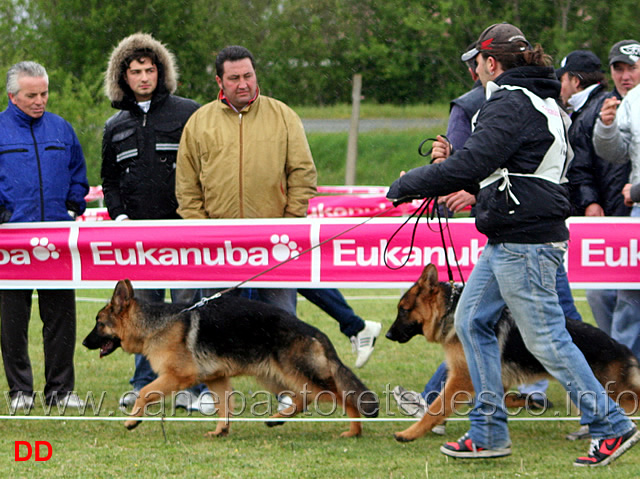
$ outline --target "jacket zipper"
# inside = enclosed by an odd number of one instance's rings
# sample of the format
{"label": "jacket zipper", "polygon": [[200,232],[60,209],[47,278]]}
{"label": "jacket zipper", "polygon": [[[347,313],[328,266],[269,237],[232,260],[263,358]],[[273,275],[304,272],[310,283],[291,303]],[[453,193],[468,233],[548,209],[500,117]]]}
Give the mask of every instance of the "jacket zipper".
{"label": "jacket zipper", "polygon": [[244,219],[245,215],[244,212],[243,189],[243,131],[242,124],[243,116],[240,112],[239,117],[239,169],[238,167],[239,175],[239,217]]}
{"label": "jacket zipper", "polygon": [[33,122],[36,120],[32,120],[30,124],[30,130],[34,145],[36,158],[37,162],[39,183],[40,203],[41,221],[45,221],[44,208],[44,190],[42,178],[42,174],[41,163],[39,154],[37,141],[33,129]]}

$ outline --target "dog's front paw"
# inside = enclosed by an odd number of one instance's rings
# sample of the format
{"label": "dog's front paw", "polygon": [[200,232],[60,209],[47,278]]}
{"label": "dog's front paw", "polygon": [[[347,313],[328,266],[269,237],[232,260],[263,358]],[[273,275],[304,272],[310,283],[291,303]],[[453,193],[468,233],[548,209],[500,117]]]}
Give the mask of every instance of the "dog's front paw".
{"label": "dog's front paw", "polygon": [[124,425],[126,429],[131,430],[137,427],[142,421],[136,420],[127,420],[129,421],[125,421]]}
{"label": "dog's front paw", "polygon": [[209,438],[214,438],[225,437],[229,435],[229,428],[224,428],[220,429],[216,429],[215,431],[210,431],[206,433],[205,433],[204,437]]}
{"label": "dog's front paw", "polygon": [[394,439],[399,442],[403,442],[404,443],[413,441],[415,438],[408,436],[405,435],[401,432],[397,433],[394,433]]}

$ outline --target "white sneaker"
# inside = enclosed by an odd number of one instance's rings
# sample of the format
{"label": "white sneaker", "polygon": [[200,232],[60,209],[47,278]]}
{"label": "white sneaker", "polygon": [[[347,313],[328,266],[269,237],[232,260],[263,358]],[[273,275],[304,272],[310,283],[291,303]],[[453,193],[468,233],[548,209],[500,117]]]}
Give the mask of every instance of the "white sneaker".
{"label": "white sneaker", "polygon": [[278,413],[288,408],[293,405],[293,401],[291,397],[287,395],[279,395],[277,398],[278,402],[277,409]]}
{"label": "white sneaker", "polygon": [[206,415],[211,415],[215,413],[216,409],[212,394],[209,390],[204,390],[198,398],[190,389],[180,391],[180,392],[175,395],[175,407],[185,409],[189,411],[197,411]]}
{"label": "white sneaker", "polygon": [[376,339],[381,332],[382,324],[378,322],[369,321],[365,321],[365,327],[357,335],[350,338],[351,339],[353,352],[357,354],[355,365],[356,368],[361,368],[367,363],[373,351]]}
{"label": "white sneaker", "polygon": [[203,391],[197,399],[195,404],[193,404],[195,410],[198,410],[201,414],[208,415],[214,415],[217,411],[216,406],[214,401],[212,393],[208,390]]}
{"label": "white sneaker", "polygon": [[393,390],[393,396],[396,401],[399,408],[403,413],[410,417],[421,418],[425,415],[428,409],[428,405],[422,395],[412,390],[407,390],[401,386],[397,385]]}
{"label": "white sneaker", "polygon": [[10,405],[10,410],[13,412],[17,412],[18,409],[22,409],[25,413],[26,412],[30,411],[34,405],[32,396],[24,395],[20,393],[13,398],[12,399]]}
{"label": "white sneaker", "polygon": [[76,393],[69,393],[61,400],[57,402],[60,407],[69,408],[67,407],[74,408],[85,408],[85,402],[79,398]]}
{"label": "white sneaker", "polygon": [[122,409],[127,409],[133,407],[140,393],[140,389],[134,388],[133,390],[125,392],[120,398],[119,403],[119,407]]}
{"label": "white sneaker", "polygon": [[190,389],[182,390],[175,394],[175,407],[185,409],[189,411],[197,410],[194,406],[198,402],[198,397]]}

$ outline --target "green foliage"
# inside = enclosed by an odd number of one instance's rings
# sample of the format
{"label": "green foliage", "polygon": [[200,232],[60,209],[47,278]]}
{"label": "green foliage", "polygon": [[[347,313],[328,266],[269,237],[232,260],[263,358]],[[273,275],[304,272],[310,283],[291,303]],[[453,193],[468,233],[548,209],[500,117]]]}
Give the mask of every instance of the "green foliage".
{"label": "green foliage", "polygon": [[468,76],[464,65],[459,61],[460,53],[491,23],[506,21],[519,25],[533,43],[540,42],[557,61],[573,49],[591,48],[604,60],[610,47],[616,40],[635,36],[637,29],[632,13],[636,7],[630,0],[584,1],[577,5],[569,0],[467,0],[463,1],[443,0],[312,0],[123,0],[119,1],[79,0],[6,0],[0,7],[0,33],[6,43],[0,58],[5,66],[26,55],[45,61],[48,68],[65,70],[81,81],[100,77],[106,66],[108,53],[124,37],[137,31],[149,32],[168,45],[176,54],[182,74],[181,94],[204,103],[217,95],[214,66],[215,54],[228,44],[244,44],[255,54],[263,92],[294,105],[324,105],[350,101],[352,75],[357,72],[363,75],[363,95],[369,101],[400,104],[449,100],[466,90]]}
{"label": "green foliage", "polygon": [[[399,175],[401,171],[410,169],[425,164],[425,158],[420,157],[417,152],[418,146],[425,138],[433,137],[444,132],[446,125],[443,120],[441,128],[435,129],[400,131],[387,131],[383,130],[364,133],[360,133],[358,141],[358,158],[356,168],[356,183],[360,185],[390,185]],[[348,137],[347,133],[336,133],[330,134],[312,133],[308,135],[310,147],[318,170],[318,185],[340,185],[345,183],[345,165]]]}
{"label": "green foliage", "polygon": [[[91,184],[99,183],[100,140],[103,123],[113,113],[100,87],[110,52],[122,38],[137,31],[149,32],[175,52],[181,73],[178,94],[205,103],[217,96],[214,59],[218,51],[229,44],[243,44],[254,53],[262,92],[294,106],[312,107],[350,104],[353,74],[363,75],[362,95],[366,104],[382,109],[385,105],[444,104],[469,88],[469,75],[459,56],[486,26],[503,20],[519,25],[532,43],[541,43],[557,64],[564,55],[577,48],[590,48],[606,63],[607,51],[616,40],[638,37],[634,13],[637,7],[631,0],[583,1],[578,5],[570,0],[384,0],[216,0],[6,0],[0,3],[0,36],[4,41],[0,54],[0,75],[14,62],[30,58],[44,64],[52,76],[50,111],[62,114],[75,126],[87,157]],[[366,143],[360,146],[361,155],[368,150]],[[6,105],[6,95],[1,95],[0,106]]]}

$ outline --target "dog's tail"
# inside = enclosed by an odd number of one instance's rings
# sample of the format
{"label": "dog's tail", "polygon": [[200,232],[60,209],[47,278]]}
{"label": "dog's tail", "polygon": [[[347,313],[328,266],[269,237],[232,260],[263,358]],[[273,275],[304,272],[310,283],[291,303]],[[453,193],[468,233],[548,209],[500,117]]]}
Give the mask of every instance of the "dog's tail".
{"label": "dog's tail", "polygon": [[367,388],[361,380],[344,364],[340,364],[336,374],[336,382],[339,390],[341,390],[346,402],[358,410],[362,416],[376,418],[380,410],[379,399],[376,393]]}

